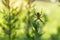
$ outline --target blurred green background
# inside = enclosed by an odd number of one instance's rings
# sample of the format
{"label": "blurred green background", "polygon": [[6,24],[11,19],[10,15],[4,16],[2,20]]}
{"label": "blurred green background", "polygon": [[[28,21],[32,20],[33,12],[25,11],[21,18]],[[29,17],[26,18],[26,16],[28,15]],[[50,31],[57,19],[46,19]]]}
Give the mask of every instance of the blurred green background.
{"label": "blurred green background", "polygon": [[0,40],[60,40],[60,0],[0,0]]}

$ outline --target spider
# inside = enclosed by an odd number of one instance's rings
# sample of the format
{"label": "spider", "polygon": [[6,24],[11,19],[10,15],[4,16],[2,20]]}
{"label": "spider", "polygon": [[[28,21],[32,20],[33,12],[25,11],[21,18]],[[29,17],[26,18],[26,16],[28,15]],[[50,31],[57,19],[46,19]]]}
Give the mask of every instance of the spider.
{"label": "spider", "polygon": [[[40,20],[43,24],[44,23],[41,19],[41,14],[39,12],[36,14],[34,15],[38,18],[34,21]],[[41,13],[42,13],[42,12],[41,11]]]}

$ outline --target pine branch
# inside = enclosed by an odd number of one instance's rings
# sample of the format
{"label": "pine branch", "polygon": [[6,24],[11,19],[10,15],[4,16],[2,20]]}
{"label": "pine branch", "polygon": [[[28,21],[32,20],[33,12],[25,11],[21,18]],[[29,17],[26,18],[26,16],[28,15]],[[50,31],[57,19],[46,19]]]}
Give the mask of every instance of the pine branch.
{"label": "pine branch", "polygon": [[[11,9],[9,5],[9,3],[10,3],[9,0],[2,0],[3,5],[8,9],[9,13],[6,14],[6,15],[4,15],[3,19],[5,20],[6,23],[3,22],[3,24],[7,26],[8,30],[5,28],[5,26],[4,27],[2,26],[2,29],[6,35],[8,35],[9,38],[9,40],[14,40],[16,36],[16,32],[15,31],[16,30],[16,26],[15,25],[16,25],[16,22],[19,20],[17,16],[20,14],[22,8],[22,6],[21,6],[21,9],[20,8],[18,12],[16,12],[16,15],[13,13],[14,10],[16,11],[17,10],[17,8],[15,9],[12,8],[12,12],[10,12],[10,10]],[[14,32],[12,32],[14,28],[15,29]],[[12,35],[14,33],[14,35]],[[12,21],[12,20],[14,20]],[[8,14],[8,15],[7,14]],[[2,25],[2,24],[1,24]]]}

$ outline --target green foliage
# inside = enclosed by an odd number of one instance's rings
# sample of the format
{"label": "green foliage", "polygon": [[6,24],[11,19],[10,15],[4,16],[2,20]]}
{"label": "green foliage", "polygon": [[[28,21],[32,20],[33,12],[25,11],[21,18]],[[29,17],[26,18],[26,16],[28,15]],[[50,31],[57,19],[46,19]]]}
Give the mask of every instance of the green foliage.
{"label": "green foliage", "polygon": [[[43,40],[42,38],[46,38],[46,39],[44,39],[44,40],[60,40],[60,28],[58,29],[58,33],[56,34],[52,34],[51,37],[49,36],[50,35],[50,32],[54,31],[53,32],[55,32],[55,29],[53,29],[53,26],[54,26],[54,28],[55,28],[55,25],[58,26],[60,24],[58,23],[60,19],[59,19],[59,15],[58,14],[59,14],[60,11],[59,12],[57,11],[57,8],[55,8],[55,7],[53,8],[53,4],[50,12],[50,6],[51,4],[50,3],[47,4],[47,3],[44,2],[44,3],[41,4],[41,3],[39,3],[37,4],[36,2],[35,4],[32,4],[32,2],[34,2],[35,0],[31,0],[31,1],[30,0],[27,0],[27,3],[26,3],[27,5],[24,4],[23,3],[21,4],[21,7],[17,7],[15,8],[10,6],[10,1],[9,0],[2,0],[2,2],[5,8],[4,8],[0,11],[1,15],[4,15],[2,17],[0,16],[0,20],[1,20],[0,22],[2,23],[0,23],[0,26],[1,27],[0,30],[2,30],[0,32],[2,31],[2,33],[0,35],[3,34],[3,36],[2,37],[0,36],[0,40]],[[56,9],[56,13],[55,13],[55,9]],[[14,4],[15,2],[11,3]],[[49,30],[53,29],[52,31]],[[51,39],[48,39],[50,37]],[[51,26],[52,28],[50,29]],[[49,6],[47,7],[47,5]],[[28,6],[27,8],[26,6]],[[35,5],[37,5],[35,6]],[[42,6],[42,5],[44,5]],[[60,10],[58,9],[58,10]],[[53,19],[55,19],[53,20]],[[46,36],[44,37],[44,36]],[[19,0],[20,1],[20,0]],[[23,1],[22,2],[23,2]],[[24,1],[25,2],[25,1]],[[31,4],[32,4],[32,5]],[[16,5],[15,6],[16,6]],[[56,5],[55,6],[56,6]],[[26,7],[26,8],[25,8]],[[60,8],[60,7],[59,7]],[[21,9],[20,9],[21,8]],[[51,11],[52,11],[52,12]],[[54,11],[54,12],[53,12]],[[58,13],[57,12],[58,12]],[[57,14],[56,14],[57,13]],[[58,15],[58,16],[57,15]],[[57,18],[57,19],[56,19]],[[2,19],[2,20],[1,19]],[[49,20],[48,20],[49,19]],[[51,20],[51,21],[50,21]],[[1,21],[2,21],[2,22]],[[56,25],[57,24],[57,25]],[[21,28],[21,29],[20,28]],[[6,36],[6,37],[5,36]],[[48,38],[47,37],[48,37]]]}
{"label": "green foliage", "polygon": [[57,31],[59,32],[56,34],[52,34],[51,37],[52,40],[60,40],[60,28],[59,26]]}
{"label": "green foliage", "polygon": [[[4,25],[1,24],[2,26],[2,28],[5,34],[9,36],[9,40],[14,40],[14,39],[16,35],[15,29],[16,31],[17,27],[16,29],[16,23],[19,19],[18,20],[17,15],[13,14],[9,15],[11,14],[7,15],[6,15],[2,18],[6,21],[2,23],[4,24]],[[4,26],[5,25],[6,25],[7,28],[5,28],[5,26]],[[18,15],[19,15],[19,14],[18,13]],[[12,38],[11,39],[11,37],[12,37]],[[13,31],[13,30],[14,30],[14,31]]]}
{"label": "green foliage", "polygon": [[[2,1],[5,6],[8,10],[7,15],[6,12],[3,8],[3,12],[1,12],[6,14],[3,16],[3,20],[4,20],[2,24],[0,24],[0,27],[1,25],[3,32],[4,30],[5,35],[7,35],[9,39],[7,40],[14,40],[16,36],[16,28],[17,30],[16,24],[18,21],[19,20],[17,16],[21,13],[17,12],[16,14],[13,13],[14,9],[12,7],[12,12],[10,12],[10,8],[9,3],[8,1],[10,0],[7,1],[8,0],[3,1]],[[15,9],[15,11],[16,11],[16,10]]]}
{"label": "green foliage", "polygon": [[[43,26],[44,26],[48,19],[47,19],[47,16],[44,14],[41,13],[41,15],[40,15],[40,13],[38,15],[36,15],[37,14],[35,10],[29,12],[29,14],[27,18],[26,17],[24,19],[23,22],[28,23],[26,24],[27,25],[27,30],[26,30],[27,32],[26,32],[27,39],[26,40],[41,40],[42,35],[44,34],[42,33],[42,28],[43,28]],[[33,31],[31,32],[32,34],[29,33],[29,29],[32,27],[32,29],[31,30]],[[40,17],[42,15],[43,18],[42,20],[40,20]],[[38,16],[39,15],[39,19],[37,18]],[[41,22],[43,20],[43,22]],[[41,25],[41,24],[43,24]],[[44,25],[42,26],[42,25]],[[27,19],[27,20],[26,19]],[[32,36],[31,36],[32,35]]]}

